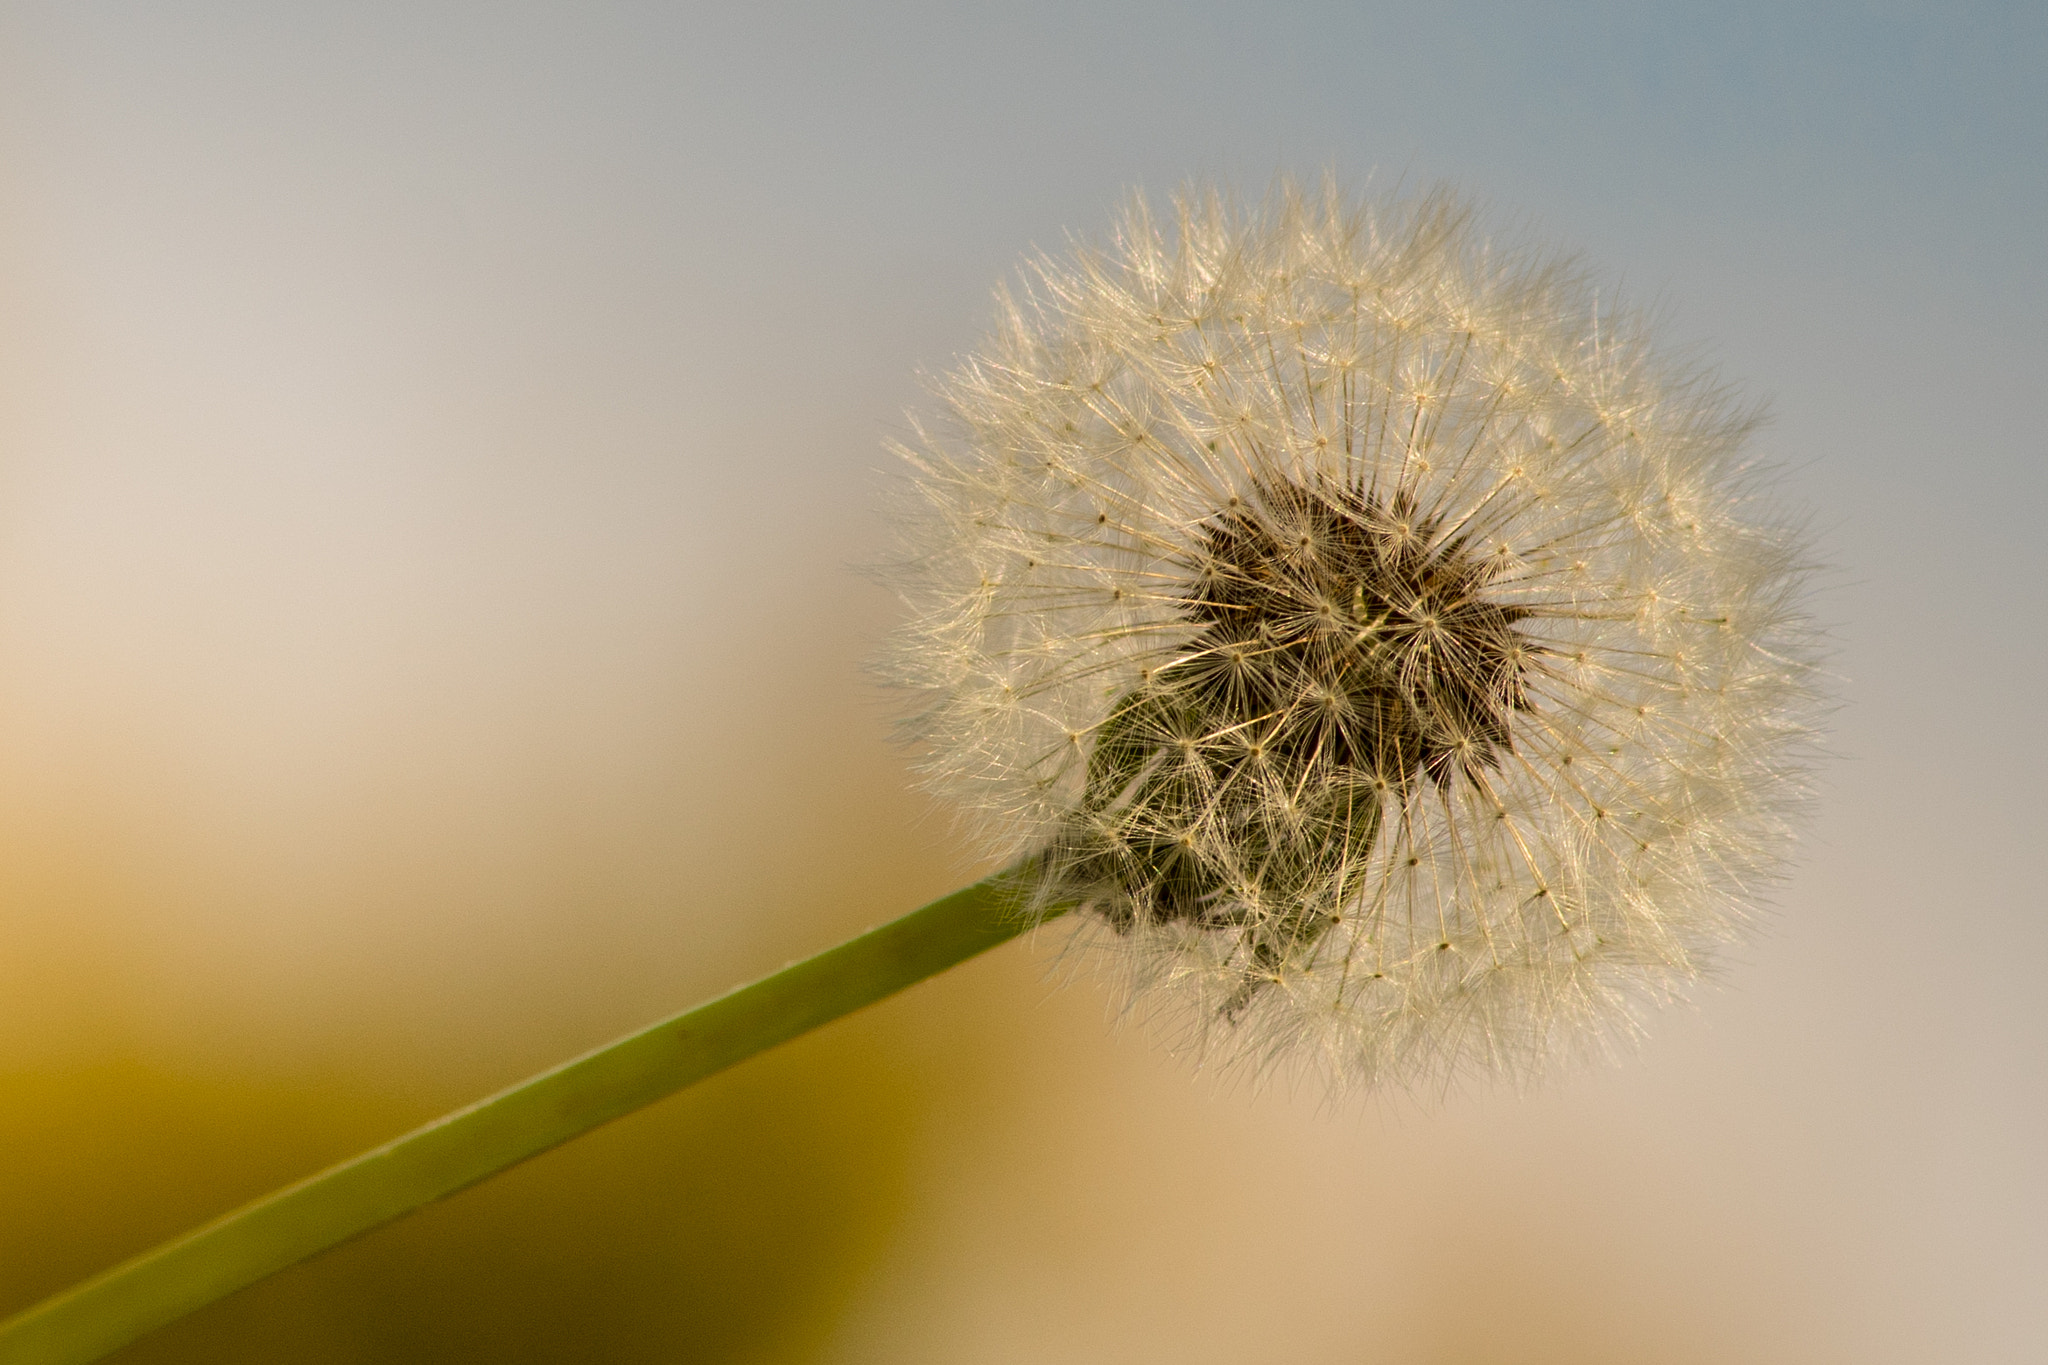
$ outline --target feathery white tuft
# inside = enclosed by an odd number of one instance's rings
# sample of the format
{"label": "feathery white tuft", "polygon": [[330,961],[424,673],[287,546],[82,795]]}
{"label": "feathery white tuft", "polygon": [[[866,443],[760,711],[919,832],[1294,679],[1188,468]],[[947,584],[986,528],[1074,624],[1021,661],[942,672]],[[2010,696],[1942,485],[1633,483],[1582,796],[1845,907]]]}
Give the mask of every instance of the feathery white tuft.
{"label": "feathery white tuft", "polygon": [[945,414],[898,451],[913,469],[897,580],[911,610],[889,668],[920,700],[910,724],[929,787],[972,817],[993,853],[1037,858],[1041,905],[1078,903],[1096,941],[1119,951],[1137,999],[1173,1006],[1212,1059],[1323,1070],[1338,1084],[1445,1080],[1468,1068],[1516,1073],[1631,1025],[1634,1008],[1691,983],[1738,928],[1785,855],[1812,748],[1814,636],[1797,600],[1806,572],[1796,528],[1775,512],[1740,449],[1753,419],[1705,376],[1658,363],[1632,314],[1601,310],[1587,281],[1556,258],[1492,245],[1451,194],[1378,204],[1288,187],[1249,207],[1212,192],[1185,195],[1165,223],[1134,198],[1107,245],[1035,260],[981,351],[935,385]]}

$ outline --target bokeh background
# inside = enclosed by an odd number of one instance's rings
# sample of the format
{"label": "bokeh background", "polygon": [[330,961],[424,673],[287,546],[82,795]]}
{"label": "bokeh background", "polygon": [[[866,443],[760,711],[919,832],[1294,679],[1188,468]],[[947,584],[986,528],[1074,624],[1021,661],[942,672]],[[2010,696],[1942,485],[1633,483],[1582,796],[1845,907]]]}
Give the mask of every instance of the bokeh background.
{"label": "bokeh background", "polygon": [[920,396],[915,376],[973,345],[994,284],[1028,248],[1099,230],[1124,189],[1335,170],[1355,185],[1457,183],[1510,223],[1572,246],[1775,414],[1757,444],[1816,517],[1840,697],[1821,814],[1767,931],[1628,1061],[1519,1096],[1488,1087],[1331,1113],[1316,1096],[1219,1084],[1115,1021],[1103,986],[1051,982],[1055,942],[1012,947],[202,1313],[123,1352],[123,1362],[1506,1362],[2038,1362],[2048,1350],[2048,922],[2041,885],[2048,342],[2048,9],[2035,3],[719,5],[195,2],[0,4],[0,1312],[537,1068],[923,901],[976,870],[907,780],[863,664],[892,607],[848,567],[876,554],[879,446]]}

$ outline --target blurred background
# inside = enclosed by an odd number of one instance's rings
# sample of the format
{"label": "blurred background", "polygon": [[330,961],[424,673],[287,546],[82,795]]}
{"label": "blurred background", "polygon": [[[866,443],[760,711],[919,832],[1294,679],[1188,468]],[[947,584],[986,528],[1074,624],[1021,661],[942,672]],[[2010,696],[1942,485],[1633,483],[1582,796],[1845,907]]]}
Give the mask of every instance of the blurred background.
{"label": "blurred background", "polygon": [[1766,932],[1629,1060],[1519,1096],[1493,1088],[1332,1113],[1315,1096],[1221,1084],[1115,1022],[1104,986],[1051,980],[1056,941],[1018,944],[157,1333],[122,1362],[1528,1362],[2037,1362],[2048,1348],[2048,921],[2041,888],[2048,277],[2048,10],[2036,4],[1039,4],[1020,6],[360,3],[0,4],[0,1313],[524,1074],[920,903],[977,871],[886,742],[888,706],[862,672],[893,607],[849,567],[880,553],[873,490],[917,378],[975,344],[994,285],[1028,249],[1099,231],[1124,189],[1335,170],[1355,186],[1455,182],[1510,223],[1571,246],[1775,415],[1756,445],[1815,514],[1841,699],[1821,814]]}

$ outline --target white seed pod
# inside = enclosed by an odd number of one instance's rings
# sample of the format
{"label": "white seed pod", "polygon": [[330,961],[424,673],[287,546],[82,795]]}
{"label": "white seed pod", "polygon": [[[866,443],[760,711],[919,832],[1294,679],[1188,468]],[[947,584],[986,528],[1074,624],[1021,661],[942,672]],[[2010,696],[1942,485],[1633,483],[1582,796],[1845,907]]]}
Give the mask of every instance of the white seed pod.
{"label": "white seed pod", "polygon": [[944,418],[915,426],[898,584],[911,610],[889,668],[918,701],[909,723],[929,788],[969,816],[993,853],[1036,860],[1040,906],[1078,905],[1091,940],[1120,952],[1136,1000],[1173,1006],[1207,1056],[1226,1062],[1307,1065],[1342,1083],[1446,1081],[1464,1068],[1525,1073],[1552,1055],[1631,1027],[1635,1008],[1691,983],[1741,924],[1784,857],[1812,753],[1814,635],[1797,600],[1806,572],[1797,528],[1775,513],[1740,449],[1753,419],[1706,376],[1657,362],[1634,315],[1607,311],[1568,263],[1490,243],[1449,193],[1387,204],[1352,201],[1331,186],[1315,197],[1285,186],[1260,206],[1190,193],[1167,224],[1134,199],[1107,245],[1034,260],[981,351],[935,384]]}

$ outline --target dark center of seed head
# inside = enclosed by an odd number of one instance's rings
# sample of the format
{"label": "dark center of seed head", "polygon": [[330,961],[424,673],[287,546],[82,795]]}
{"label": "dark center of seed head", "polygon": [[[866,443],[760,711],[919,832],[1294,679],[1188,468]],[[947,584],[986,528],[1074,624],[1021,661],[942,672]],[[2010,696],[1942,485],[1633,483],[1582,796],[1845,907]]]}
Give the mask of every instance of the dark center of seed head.
{"label": "dark center of seed head", "polygon": [[[1425,774],[1440,786],[1496,765],[1511,743],[1511,716],[1528,705],[1524,673],[1528,651],[1515,626],[1528,611],[1488,600],[1486,590],[1502,566],[1473,552],[1463,536],[1439,537],[1442,519],[1424,514],[1405,493],[1382,499],[1355,486],[1282,482],[1257,485],[1253,497],[1214,517],[1202,530],[1203,567],[1186,595],[1183,612],[1202,628],[1184,664],[1159,676],[1159,685],[1179,692],[1218,729],[1248,725],[1267,731],[1269,746],[1326,773],[1349,773],[1406,787]],[[1242,655],[1250,664],[1222,665]]]}
{"label": "dark center of seed head", "polygon": [[1529,612],[1488,599],[1487,588],[1502,571],[1403,494],[1384,498],[1355,485],[1274,481],[1256,485],[1205,523],[1180,611],[1198,630],[1174,662],[1152,669],[1097,730],[1079,817],[1052,853],[1062,878],[1121,929],[1146,918],[1241,930],[1254,978],[1314,942],[1365,875],[1385,814],[1421,783],[1478,782],[1511,746],[1511,717],[1528,706],[1523,665],[1529,653],[1515,626]]}

